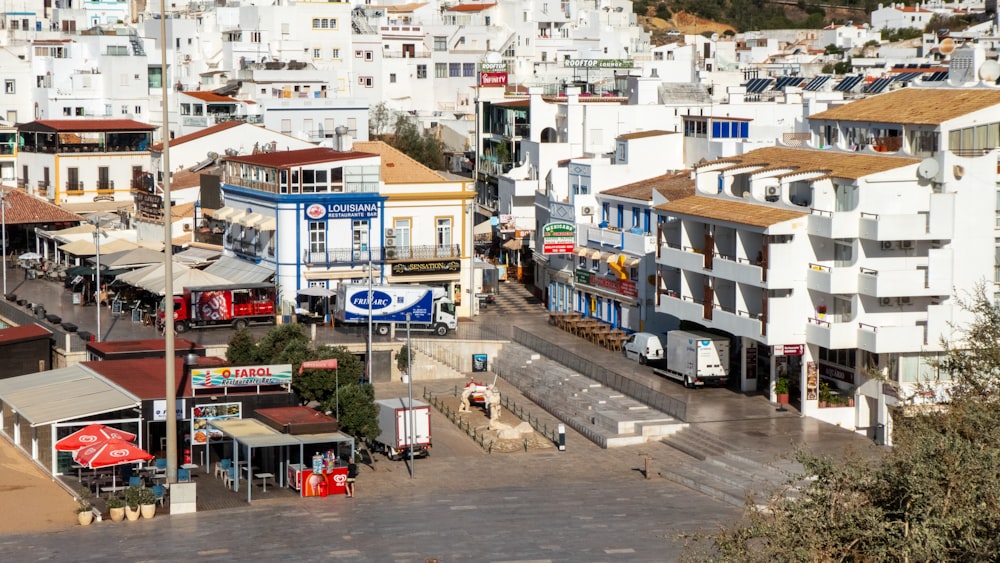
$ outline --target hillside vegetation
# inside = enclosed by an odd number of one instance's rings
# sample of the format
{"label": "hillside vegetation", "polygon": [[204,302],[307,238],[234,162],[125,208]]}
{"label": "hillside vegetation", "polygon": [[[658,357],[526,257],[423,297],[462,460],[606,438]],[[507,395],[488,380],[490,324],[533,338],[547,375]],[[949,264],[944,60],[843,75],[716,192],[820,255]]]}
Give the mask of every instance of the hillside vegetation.
{"label": "hillside vegetation", "polygon": [[[868,21],[870,12],[878,7],[879,0],[837,0],[829,2],[814,0],[637,0],[633,2],[634,11],[650,31],[657,29],[657,19],[670,29],[676,29],[686,33],[723,33],[727,28],[735,32],[766,29],[820,28],[832,22],[854,21],[859,24]],[[902,0],[907,4],[912,4],[915,0]]]}

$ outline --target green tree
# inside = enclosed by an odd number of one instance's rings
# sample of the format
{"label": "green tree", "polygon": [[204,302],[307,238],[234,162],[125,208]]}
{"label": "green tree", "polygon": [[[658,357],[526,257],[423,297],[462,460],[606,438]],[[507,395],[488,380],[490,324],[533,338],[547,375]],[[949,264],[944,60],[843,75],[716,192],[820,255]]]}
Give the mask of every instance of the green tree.
{"label": "green tree", "polygon": [[301,324],[293,323],[295,324],[284,324],[273,327],[257,344],[258,350],[257,356],[260,361],[269,362],[277,358],[288,346],[294,342],[298,342],[304,345],[308,346],[309,340]]}
{"label": "green tree", "polygon": [[257,345],[254,339],[246,329],[240,329],[231,337],[226,353],[227,361],[232,365],[250,365],[259,363],[257,352]]}
{"label": "green tree", "polygon": [[743,521],[718,533],[694,539],[688,547],[688,558],[724,561],[860,561],[871,562],[920,561],[996,561],[1000,548],[1000,382],[1000,315],[982,288],[964,306],[976,316],[962,331],[961,340],[947,344],[943,360],[936,365],[945,378],[952,377],[942,409],[921,408],[912,400],[906,413],[894,411],[894,447],[875,457],[852,455],[840,460],[799,453],[806,472],[794,481],[800,487],[795,499],[779,499],[763,510],[749,503]]}
{"label": "green tree", "polygon": [[369,130],[371,138],[381,139],[388,129],[391,122],[392,112],[384,102],[380,102],[369,109]]}
{"label": "green tree", "polygon": [[[340,387],[340,426],[343,431],[355,436],[368,437],[376,437],[380,432],[378,422],[378,408],[374,401],[374,389],[372,385],[365,383],[349,383]],[[329,412],[333,411],[334,405],[328,400],[323,407]]]}

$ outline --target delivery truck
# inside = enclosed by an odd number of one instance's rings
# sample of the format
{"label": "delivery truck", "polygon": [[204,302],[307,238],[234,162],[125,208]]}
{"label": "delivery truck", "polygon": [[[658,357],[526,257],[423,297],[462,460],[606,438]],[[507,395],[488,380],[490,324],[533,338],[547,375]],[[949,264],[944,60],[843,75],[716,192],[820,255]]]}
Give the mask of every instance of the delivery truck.
{"label": "delivery truck", "polygon": [[371,289],[371,303],[369,303],[369,289],[368,284],[341,284],[338,288],[334,306],[334,318],[340,325],[367,325],[370,311],[374,331],[380,335],[388,335],[392,326],[405,329],[407,321],[406,315],[410,313],[410,328],[414,331],[431,331],[440,336],[444,336],[449,331],[457,328],[457,321],[454,304],[444,288],[416,285],[395,284],[389,285],[374,285]]}
{"label": "delivery truck", "polygon": [[675,330],[667,333],[666,368],[654,368],[654,373],[682,381],[686,387],[698,387],[708,385],[725,385],[728,381],[730,369],[730,343],[728,338],[701,331],[687,331]]}
{"label": "delivery truck", "polygon": [[427,457],[431,443],[430,404],[414,399],[411,404],[407,397],[396,398],[376,400],[380,433],[376,438],[370,440],[370,450],[384,454],[391,460],[399,460],[409,457],[411,449],[414,457]]}
{"label": "delivery truck", "polygon": [[[260,283],[191,287],[183,288],[183,294],[173,298],[174,320],[176,332],[184,332],[190,328],[200,328],[223,325],[241,329],[245,328],[251,323],[260,323],[275,324],[276,290],[274,284]],[[163,330],[165,303],[165,298],[160,307],[157,319],[159,328]]]}

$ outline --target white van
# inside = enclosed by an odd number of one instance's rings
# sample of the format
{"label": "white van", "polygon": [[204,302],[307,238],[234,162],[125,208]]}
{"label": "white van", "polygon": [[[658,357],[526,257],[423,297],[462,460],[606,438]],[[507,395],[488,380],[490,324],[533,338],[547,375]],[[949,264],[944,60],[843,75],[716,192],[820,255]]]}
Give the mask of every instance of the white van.
{"label": "white van", "polygon": [[644,365],[650,360],[661,360],[663,357],[663,349],[661,341],[657,335],[651,333],[641,332],[630,334],[623,346],[623,352],[626,357],[632,359],[638,359],[639,363]]}

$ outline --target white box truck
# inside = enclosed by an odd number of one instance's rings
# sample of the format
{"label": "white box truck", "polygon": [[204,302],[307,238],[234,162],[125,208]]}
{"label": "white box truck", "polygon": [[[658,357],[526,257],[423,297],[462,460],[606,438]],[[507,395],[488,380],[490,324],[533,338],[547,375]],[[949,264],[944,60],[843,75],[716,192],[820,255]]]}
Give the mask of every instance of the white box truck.
{"label": "white box truck", "polygon": [[378,335],[389,335],[391,326],[395,325],[397,329],[406,329],[406,314],[410,313],[410,328],[414,331],[431,331],[440,336],[444,336],[448,331],[458,328],[454,304],[443,288],[417,285],[396,284],[388,285],[373,285],[371,289],[371,304],[369,304],[369,288],[367,284],[358,283],[354,284],[342,284],[338,287],[334,308],[334,318],[342,325],[367,325],[370,311],[372,318],[373,329]]}
{"label": "white box truck", "polygon": [[408,458],[412,449],[414,457],[427,457],[431,444],[430,405],[414,398],[411,409],[408,397],[375,400],[378,410],[379,435],[371,440],[370,450],[385,454],[390,460],[398,460]]}
{"label": "white box truck", "polygon": [[687,331],[676,330],[667,332],[666,369],[654,368],[654,373],[682,381],[687,388],[708,385],[725,385],[728,381],[730,369],[730,343],[728,338],[701,331]]}

